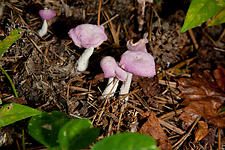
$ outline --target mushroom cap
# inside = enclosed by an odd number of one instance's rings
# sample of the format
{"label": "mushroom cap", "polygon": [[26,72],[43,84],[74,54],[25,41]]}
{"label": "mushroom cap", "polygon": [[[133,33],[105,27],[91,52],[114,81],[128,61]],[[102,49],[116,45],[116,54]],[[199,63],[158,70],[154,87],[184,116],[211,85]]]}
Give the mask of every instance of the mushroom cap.
{"label": "mushroom cap", "polygon": [[68,33],[69,35],[72,39],[76,46],[77,45],[79,47],[89,48],[92,47],[97,47],[102,44],[102,42],[107,40],[107,36],[104,31],[104,27],[100,25],[86,24],[81,24],[74,28],[70,29],[70,31]]}
{"label": "mushroom cap", "polygon": [[142,51],[126,51],[126,52],[122,54],[121,59],[119,65],[126,71],[131,73],[135,75],[137,75],[145,77],[154,77],[152,76],[156,75],[155,66],[155,64],[153,56],[146,52]]}
{"label": "mushroom cap", "polygon": [[147,38],[142,38],[144,39],[140,39],[138,42],[134,43],[133,44],[133,40],[129,40],[127,43],[127,46],[128,50],[135,51],[142,51],[147,52],[146,46],[146,42],[147,44],[148,42]]}
{"label": "mushroom cap", "polygon": [[42,19],[47,20],[48,20],[56,16],[56,12],[54,10],[48,9],[42,9],[44,10],[39,10],[39,15],[40,15]]}
{"label": "mushroom cap", "polygon": [[125,81],[127,77],[127,72],[120,68],[113,57],[109,56],[106,56],[101,60],[100,65],[104,73],[104,78],[111,78],[116,76],[119,80]]}

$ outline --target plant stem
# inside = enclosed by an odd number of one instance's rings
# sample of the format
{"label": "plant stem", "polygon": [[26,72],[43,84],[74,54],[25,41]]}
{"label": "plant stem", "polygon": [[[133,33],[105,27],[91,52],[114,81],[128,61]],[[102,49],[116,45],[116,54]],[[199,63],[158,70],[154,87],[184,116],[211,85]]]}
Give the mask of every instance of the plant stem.
{"label": "plant stem", "polygon": [[6,76],[10,83],[12,88],[16,98],[17,96],[18,98],[18,95],[16,91],[15,87],[12,80],[5,70],[3,69],[1,65],[0,64],[0,69],[5,76]]}

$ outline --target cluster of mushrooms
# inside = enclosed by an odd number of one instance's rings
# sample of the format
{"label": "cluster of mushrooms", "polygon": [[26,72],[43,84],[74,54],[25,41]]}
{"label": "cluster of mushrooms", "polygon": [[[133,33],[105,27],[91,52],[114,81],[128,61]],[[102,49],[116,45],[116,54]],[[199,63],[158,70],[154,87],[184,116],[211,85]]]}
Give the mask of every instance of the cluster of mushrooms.
{"label": "cluster of mushrooms", "polygon": [[[120,80],[122,83],[119,94],[122,99],[126,101],[129,99],[128,94],[132,79],[132,75],[136,75],[144,77],[153,77],[156,73],[155,68],[155,64],[153,56],[148,53],[146,47],[146,43],[148,43],[147,36],[148,35],[144,35],[144,38],[135,43],[131,40],[127,42],[127,46],[128,50],[122,54],[120,62],[116,62],[116,60],[111,56],[106,56],[101,60],[100,65],[104,73],[104,77],[108,79],[108,84],[102,94],[101,98],[108,98],[113,97],[116,91]],[[89,59],[93,53],[95,48],[101,45],[105,41],[107,40],[107,36],[104,31],[104,27],[100,25],[86,24],[82,24],[71,29],[68,33],[75,45],[81,48],[86,48],[82,55],[79,58],[76,63],[76,69],[78,72],[82,72],[86,70],[88,66]],[[51,19],[56,15],[55,11],[49,9],[45,9],[38,12],[44,21],[42,28],[38,32],[41,37],[47,33],[47,20]]]}

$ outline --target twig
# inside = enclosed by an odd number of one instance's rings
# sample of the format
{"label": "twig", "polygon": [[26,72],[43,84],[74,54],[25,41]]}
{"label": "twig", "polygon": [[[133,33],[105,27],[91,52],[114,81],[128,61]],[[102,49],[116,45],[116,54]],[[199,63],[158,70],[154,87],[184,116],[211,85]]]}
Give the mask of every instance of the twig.
{"label": "twig", "polygon": [[217,41],[216,40],[216,44],[218,44],[224,36],[225,34],[225,28],[222,33],[219,37]]}
{"label": "twig", "polygon": [[167,122],[163,120],[158,118],[160,124],[175,132],[182,135],[182,134],[186,133],[184,131],[179,128],[178,128]]}
{"label": "twig", "polygon": [[192,29],[188,30],[188,31],[192,40],[194,44],[195,49],[198,49],[199,47],[194,35]]}
{"label": "twig", "polygon": [[180,140],[175,143],[172,147],[174,150],[178,150],[183,143],[187,138],[189,135],[190,137],[190,134],[193,129],[196,125],[197,123],[200,119],[200,118],[201,117],[197,118],[191,128]]}
{"label": "twig", "polygon": [[[178,69],[182,67],[187,64],[188,64],[197,58],[198,57],[195,57],[188,59],[180,63],[173,67],[166,70],[165,73],[170,72],[176,69]],[[156,75],[159,77],[157,78],[161,79],[166,75],[162,73],[160,73]]]}
{"label": "twig", "polygon": [[105,22],[100,25],[104,26],[105,25],[116,18],[117,16],[118,18],[119,14],[117,14]]}
{"label": "twig", "polygon": [[34,41],[28,36],[27,35],[28,38],[38,51],[39,52],[43,55],[46,61],[46,62],[50,63],[49,62],[47,58],[40,49]]}
{"label": "twig", "polygon": [[225,50],[220,48],[214,47],[213,49],[218,51],[225,52]]}
{"label": "twig", "polygon": [[217,46],[217,44],[212,38],[205,30],[206,29],[202,29],[203,34],[212,42],[214,46]]}
{"label": "twig", "polygon": [[[110,30],[112,34],[114,42],[116,45],[119,45],[119,35],[120,23],[117,30],[116,32],[115,25],[111,22],[113,21],[109,21],[109,24]],[[109,16],[106,11],[103,10],[102,13],[103,11],[103,16],[104,16],[106,20],[110,20]]]}
{"label": "twig", "polygon": [[221,147],[221,139],[220,128],[218,128],[218,150],[222,150]]}
{"label": "twig", "polygon": [[104,0],[99,0],[98,14],[98,17],[97,24],[100,25],[100,19],[101,11],[102,1]]}

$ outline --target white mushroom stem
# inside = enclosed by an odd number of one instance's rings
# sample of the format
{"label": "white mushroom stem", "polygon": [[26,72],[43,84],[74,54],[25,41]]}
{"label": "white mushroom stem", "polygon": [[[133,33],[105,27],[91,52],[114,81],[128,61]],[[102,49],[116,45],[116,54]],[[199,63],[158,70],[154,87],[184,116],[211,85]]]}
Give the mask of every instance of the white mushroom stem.
{"label": "white mushroom stem", "polygon": [[76,66],[77,70],[81,72],[86,70],[88,66],[89,59],[93,53],[94,49],[94,47],[89,47],[91,48],[87,48],[79,58],[76,63]]}
{"label": "white mushroom stem", "polygon": [[103,99],[107,97],[109,94],[109,98],[114,96],[116,90],[118,86],[119,80],[116,78],[110,78],[109,77],[107,86],[102,94],[102,97],[101,98]]}
{"label": "white mushroom stem", "polygon": [[47,33],[48,25],[46,20],[44,20],[42,27],[38,32],[39,36],[41,37],[45,35]]}
{"label": "white mushroom stem", "polygon": [[[129,91],[132,79],[133,74],[132,74],[128,72],[127,73],[127,78],[123,83],[120,89],[120,94],[119,92],[120,98],[129,93]],[[130,96],[125,96],[127,97],[123,98],[124,101],[128,101],[129,97]]]}

